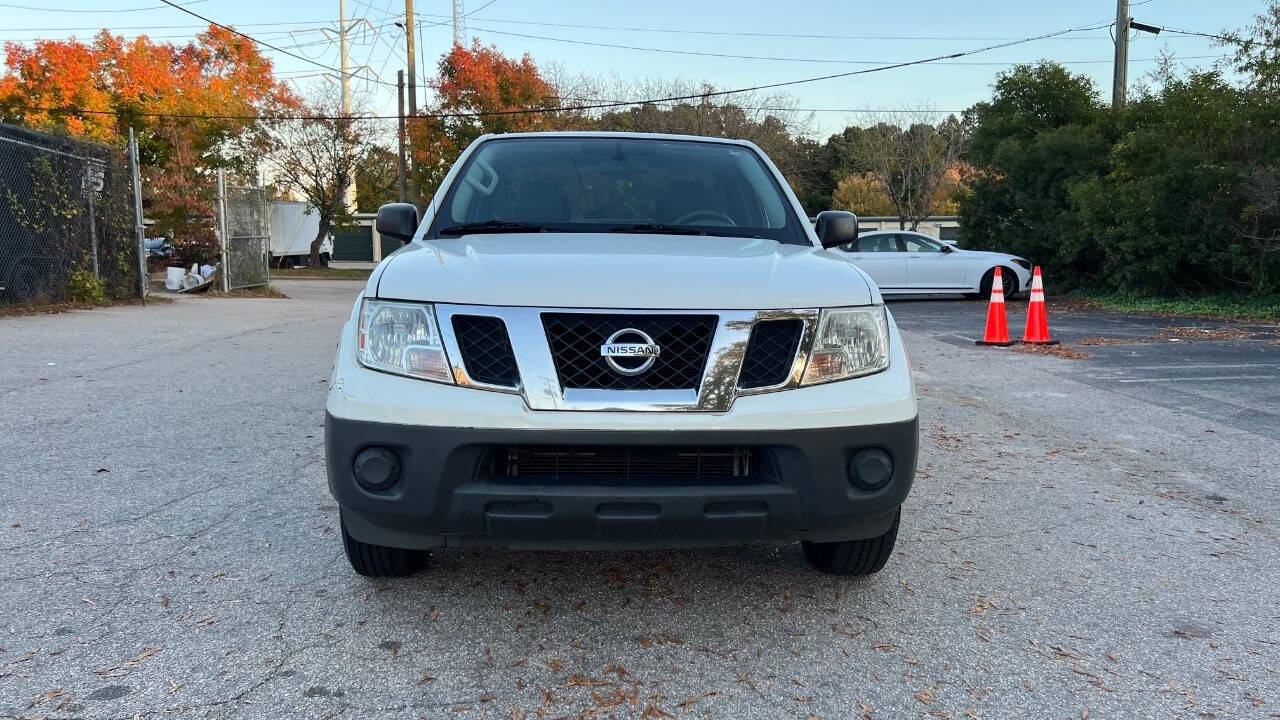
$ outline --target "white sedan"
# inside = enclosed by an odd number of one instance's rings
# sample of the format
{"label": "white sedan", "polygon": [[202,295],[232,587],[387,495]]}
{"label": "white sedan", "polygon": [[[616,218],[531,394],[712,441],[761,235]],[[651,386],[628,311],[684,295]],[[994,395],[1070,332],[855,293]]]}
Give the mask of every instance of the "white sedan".
{"label": "white sedan", "polygon": [[958,249],[921,233],[909,231],[873,231],[859,234],[857,241],[838,247],[877,283],[883,295],[906,294],[957,294],[989,296],[995,268],[1000,266],[1005,296],[1029,289],[1032,272],[1031,264],[1023,258],[1001,253]]}

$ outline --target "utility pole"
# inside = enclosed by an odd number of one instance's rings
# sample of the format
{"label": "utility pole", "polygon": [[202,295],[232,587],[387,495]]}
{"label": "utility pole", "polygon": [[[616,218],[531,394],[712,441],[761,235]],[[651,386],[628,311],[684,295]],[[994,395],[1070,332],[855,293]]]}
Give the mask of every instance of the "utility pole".
{"label": "utility pole", "polygon": [[[140,271],[140,296],[145,306],[149,287],[145,254],[145,232],[138,146],[132,125],[128,133],[130,170],[132,181],[135,229],[135,239]],[[225,278],[225,264],[222,272]]]}
{"label": "utility pole", "polygon": [[398,103],[398,161],[397,165],[398,175],[398,202],[406,202],[407,195],[406,186],[405,121],[405,79],[403,70],[397,70]]}
{"label": "utility pole", "polygon": [[415,40],[416,28],[414,14],[414,5],[413,0],[405,0],[405,14],[406,18],[404,27],[406,35],[406,46],[408,74],[408,94],[409,112],[411,116],[416,115],[417,109],[416,86],[416,59]]}
{"label": "utility pole", "polygon": [[[340,73],[341,101],[343,118],[349,120],[351,116],[351,102],[349,82],[350,78],[349,61],[348,26],[345,15],[345,0],[339,0]],[[356,212],[356,187],[355,178],[351,177],[344,193],[344,202],[348,212]]]}
{"label": "utility pole", "polygon": [[[416,117],[418,108],[417,103],[417,83],[416,68],[417,64],[415,47],[416,25],[413,0],[405,0],[405,21],[404,28],[406,36],[406,58],[408,70],[408,100],[410,117]],[[409,171],[411,167],[411,163],[406,163],[407,187],[407,201],[417,205],[419,200],[417,185]]]}
{"label": "utility pole", "polygon": [[1113,109],[1117,109],[1123,106],[1125,102],[1127,86],[1127,65],[1129,38],[1131,20],[1128,0],[1117,0],[1117,9],[1114,35],[1115,39],[1115,51],[1113,85]]}

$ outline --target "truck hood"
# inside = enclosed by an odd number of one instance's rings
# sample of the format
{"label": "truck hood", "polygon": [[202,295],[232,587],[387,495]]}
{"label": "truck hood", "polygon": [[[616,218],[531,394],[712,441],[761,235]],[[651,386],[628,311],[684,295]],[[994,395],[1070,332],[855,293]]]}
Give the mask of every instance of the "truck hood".
{"label": "truck hood", "polygon": [[783,309],[872,304],[874,295],[867,279],[852,263],[834,253],[808,246],[780,244],[772,240],[717,237],[593,233],[479,234],[411,243],[390,256],[370,280],[370,289],[382,298],[465,304],[623,309]]}

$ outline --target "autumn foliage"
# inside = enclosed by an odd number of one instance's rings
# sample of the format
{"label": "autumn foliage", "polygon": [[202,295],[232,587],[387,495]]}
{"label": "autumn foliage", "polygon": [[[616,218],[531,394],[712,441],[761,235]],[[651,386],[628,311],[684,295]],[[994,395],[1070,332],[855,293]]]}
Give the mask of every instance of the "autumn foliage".
{"label": "autumn foliage", "polygon": [[[864,216],[897,216],[897,210],[883,183],[871,173],[848,174],[838,182],[832,194],[832,206],[837,209],[848,210]],[[927,209],[929,215],[953,216],[957,214],[958,207],[956,196],[962,182],[961,166],[957,164],[947,168],[942,181],[935,191],[933,203]]]}
{"label": "autumn foliage", "polygon": [[18,43],[6,43],[6,72],[0,79],[0,120],[113,144],[122,144],[130,127],[138,134],[148,216],[158,221],[160,233],[179,236],[209,225],[211,175],[219,167],[248,170],[253,147],[261,138],[257,117],[297,105],[297,99],[273,76],[271,63],[250,41],[213,25],[189,44],[156,43],[144,36],[129,40],[103,31],[88,43],[75,39],[38,41],[32,48]]}
{"label": "autumn foliage", "polygon": [[436,92],[436,102],[421,111],[420,116],[410,121],[408,128],[417,178],[425,195],[436,187],[456,158],[471,141],[483,134],[563,129],[580,121],[580,115],[567,112],[512,112],[556,108],[562,104],[556,90],[540,73],[532,58],[526,54],[518,59],[507,58],[495,46],[483,46],[477,39],[469,49],[456,44],[438,63],[438,76],[429,83]]}

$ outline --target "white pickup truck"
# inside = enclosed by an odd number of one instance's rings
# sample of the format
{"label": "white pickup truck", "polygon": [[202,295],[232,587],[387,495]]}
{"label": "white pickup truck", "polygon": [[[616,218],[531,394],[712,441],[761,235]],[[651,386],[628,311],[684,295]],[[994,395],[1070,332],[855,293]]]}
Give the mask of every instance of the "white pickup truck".
{"label": "white pickup truck", "polygon": [[913,481],[918,447],[917,402],[902,339],[875,285],[837,248],[857,238],[857,220],[851,213],[824,212],[812,228],[780,173],[759,148],[747,142],[683,136],[599,133],[541,133],[481,137],[462,153],[421,219],[413,205],[384,205],[375,221],[379,233],[407,243],[375,269],[341,333],[326,408],[326,454],[330,490],[339,503],[345,549],[355,572],[375,576],[406,575],[424,566],[429,549],[484,544],[539,548],[588,549],[722,545],[758,539],[798,540],[817,569],[858,576],[879,571],[892,552],[903,502]]}

